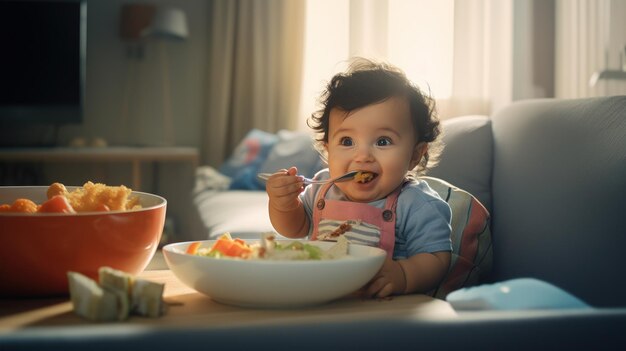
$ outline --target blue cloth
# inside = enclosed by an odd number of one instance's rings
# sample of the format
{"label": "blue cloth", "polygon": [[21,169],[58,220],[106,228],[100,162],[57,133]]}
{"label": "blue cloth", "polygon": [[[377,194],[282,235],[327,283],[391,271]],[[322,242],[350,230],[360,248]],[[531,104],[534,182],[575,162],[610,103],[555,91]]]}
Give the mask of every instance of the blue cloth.
{"label": "blue cloth", "polygon": [[485,284],[456,290],[447,295],[446,300],[457,310],[515,310],[558,309],[590,309],[591,306],[570,293],[548,282],[534,278],[527,277],[508,280],[491,284]]}
{"label": "blue cloth", "polygon": [[258,190],[264,188],[263,184],[259,182],[256,175],[263,162],[266,160],[270,152],[279,139],[277,135],[256,129],[252,129],[237,146],[233,153],[225,163],[219,168],[219,172],[231,178],[230,189]]}
{"label": "blue cloth", "polygon": [[313,175],[323,167],[323,163],[318,153],[313,146],[313,141],[309,133],[282,130],[275,134],[256,129],[252,129],[240,142],[231,155],[219,168],[220,173],[232,179],[229,190],[265,190],[265,184],[257,178],[257,173],[263,172],[272,173],[284,168],[296,166],[299,173],[309,177]]}
{"label": "blue cloth", "polygon": [[[428,253],[442,251],[452,251],[452,246],[450,237],[451,231],[451,210],[447,203],[424,181],[411,179],[403,188],[398,198],[396,213],[394,259],[401,259],[407,258],[419,253]],[[322,185],[313,184],[306,187],[304,192],[300,194],[305,210],[311,221],[316,197]],[[347,201],[345,195],[336,187],[331,187],[325,198],[330,199]],[[329,173],[325,168],[316,175],[315,179],[329,179]],[[384,208],[385,199],[381,199],[368,204],[380,208]],[[311,223],[309,230],[309,236],[313,227]]]}

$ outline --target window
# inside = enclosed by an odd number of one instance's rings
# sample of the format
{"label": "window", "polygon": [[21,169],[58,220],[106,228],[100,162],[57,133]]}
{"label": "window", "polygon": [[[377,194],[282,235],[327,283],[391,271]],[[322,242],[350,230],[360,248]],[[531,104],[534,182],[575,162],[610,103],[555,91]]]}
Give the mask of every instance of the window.
{"label": "window", "polygon": [[318,109],[317,100],[327,81],[336,73],[344,70],[346,61],[352,56],[361,56],[389,62],[403,69],[409,78],[422,89],[429,91],[436,99],[449,99],[452,93],[453,78],[454,0],[308,0],[306,8],[305,50],[304,71],[300,110],[300,128],[307,129],[306,120],[312,112]]}

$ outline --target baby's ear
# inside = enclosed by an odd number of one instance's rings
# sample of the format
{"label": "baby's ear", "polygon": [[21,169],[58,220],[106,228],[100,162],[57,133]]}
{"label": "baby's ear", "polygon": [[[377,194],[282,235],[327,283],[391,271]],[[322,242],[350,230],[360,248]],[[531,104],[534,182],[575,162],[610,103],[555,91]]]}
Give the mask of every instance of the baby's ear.
{"label": "baby's ear", "polygon": [[414,148],[409,169],[414,169],[420,162],[428,150],[428,143],[424,142],[419,142],[421,143],[416,144]]}

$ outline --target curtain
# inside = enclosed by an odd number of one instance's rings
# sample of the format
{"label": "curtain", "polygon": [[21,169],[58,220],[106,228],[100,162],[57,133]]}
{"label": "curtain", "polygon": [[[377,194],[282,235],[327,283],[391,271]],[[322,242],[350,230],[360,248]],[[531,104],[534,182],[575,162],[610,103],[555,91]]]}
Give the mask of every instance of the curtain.
{"label": "curtain", "polygon": [[249,130],[255,128],[270,132],[274,132],[280,129],[296,129],[302,70],[305,1],[283,0],[212,0],[210,8],[208,80],[201,152],[203,163],[217,167],[223,162]]}
{"label": "curtain", "polygon": [[496,110],[510,103],[512,99],[512,41],[513,37],[512,16],[512,5],[510,1],[492,0],[454,0],[454,26],[452,94],[449,99],[443,99],[439,102],[439,111],[442,118],[447,118],[463,115],[489,115]]}
{"label": "curtain", "polygon": [[557,98],[575,98],[626,94],[626,73],[619,79],[602,79],[593,84],[591,78],[594,73],[598,73],[604,70],[617,71],[626,71],[626,2],[613,0],[587,0],[571,1],[557,0],[556,13],[557,17],[556,30],[557,34],[556,57],[555,94]]}
{"label": "curtain", "polygon": [[[405,71],[411,80],[423,89],[427,90],[433,87],[433,95],[436,99],[438,112],[441,119],[462,115],[476,114],[487,115],[511,102],[513,98],[513,0],[452,0],[435,2],[428,0],[335,0],[330,5],[327,1],[311,0],[334,16],[337,9],[348,8],[342,20],[329,19],[318,26],[332,27],[336,37],[340,39],[346,36],[348,51],[330,50],[330,45],[318,40],[316,50],[307,51],[306,61],[317,64],[330,61],[334,65],[356,55],[390,62]],[[314,87],[318,87],[321,80],[328,80],[331,76],[321,76],[308,79]],[[305,109],[299,114],[306,116],[305,112],[313,108],[303,101]],[[313,27],[307,37],[325,29]],[[333,60],[327,59],[329,53],[337,55]],[[336,67],[319,71],[326,73]],[[308,91],[313,91],[312,87],[302,87]],[[445,87],[437,90],[434,84]],[[315,23],[316,19],[311,17],[310,22]],[[440,50],[448,46],[450,50]]]}

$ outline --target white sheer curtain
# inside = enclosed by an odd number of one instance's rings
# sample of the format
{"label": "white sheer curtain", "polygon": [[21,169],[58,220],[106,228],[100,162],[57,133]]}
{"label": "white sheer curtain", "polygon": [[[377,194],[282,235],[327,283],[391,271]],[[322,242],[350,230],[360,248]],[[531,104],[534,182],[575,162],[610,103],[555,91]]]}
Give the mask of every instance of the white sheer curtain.
{"label": "white sheer curtain", "polygon": [[256,128],[270,132],[285,128],[296,129],[301,76],[302,64],[305,2],[285,0],[212,0],[210,7],[210,36],[205,119],[203,129],[202,147],[203,163],[218,167],[250,129]]}
{"label": "white sheer curtain", "polygon": [[600,80],[594,85],[590,85],[592,75],[603,70],[626,70],[623,66],[626,62],[626,2],[622,0],[581,0],[577,1],[557,0],[556,5],[557,26],[556,31],[557,35],[556,58],[555,96],[561,98],[575,98],[597,96],[626,94],[626,80]]}
{"label": "white sheer curtain", "polygon": [[[512,16],[513,0],[382,0],[309,0],[307,6],[307,22],[320,24],[321,16],[333,16],[325,22],[324,31],[328,31],[328,26],[334,26],[333,37],[335,42],[343,43],[345,49],[333,50],[329,47],[330,43],[315,37],[321,33],[311,24],[307,24],[305,52],[305,72],[300,114],[304,121],[314,108],[315,96],[323,87],[322,83],[345,66],[337,64],[354,56],[360,56],[387,61],[403,69],[414,83],[432,94],[437,100],[440,117],[445,119],[454,116],[472,114],[490,114],[493,110],[508,104],[512,99],[512,59],[513,21]],[[328,65],[326,69],[319,69],[320,63]],[[305,129],[305,124],[301,122],[300,127]]]}

